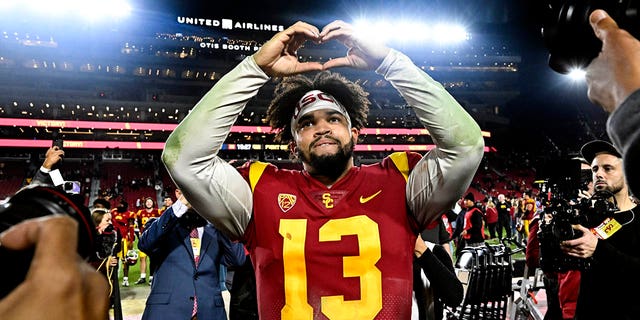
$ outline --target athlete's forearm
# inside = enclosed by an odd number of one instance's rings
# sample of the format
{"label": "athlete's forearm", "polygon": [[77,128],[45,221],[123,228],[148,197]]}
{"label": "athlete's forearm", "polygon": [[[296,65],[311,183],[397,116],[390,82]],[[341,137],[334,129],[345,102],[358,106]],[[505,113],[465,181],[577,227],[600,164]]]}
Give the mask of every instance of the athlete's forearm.
{"label": "athlete's forearm", "polygon": [[479,126],[473,119],[443,87],[411,62],[407,56],[393,49],[376,72],[380,73],[395,87],[414,110],[419,120],[428,130],[437,147],[426,154],[408,177],[407,199],[420,224],[426,224],[436,219],[443,212],[451,208],[468,187],[478,167],[483,155],[484,143]]}
{"label": "athlete's forearm", "polygon": [[269,79],[255,63],[252,57],[248,57],[218,81],[214,87],[202,97],[189,114],[180,123],[167,139],[162,159],[169,168],[174,167],[176,162],[183,161],[183,156],[189,159],[205,157],[211,158],[216,155],[229,133],[231,128],[249,100],[256,95],[258,91]]}
{"label": "athlete's forearm", "polygon": [[393,49],[375,72],[382,74],[399,92],[415,112],[421,123],[428,129],[431,136],[441,150],[446,151],[464,146],[476,147],[483,143],[479,126],[442,85],[433,79],[418,67],[405,55]]}
{"label": "athlete's forearm", "polygon": [[222,78],[196,105],[190,113],[169,136],[162,155],[163,162],[174,181],[197,212],[234,238],[239,237],[244,231],[249,219],[252,208],[251,195],[249,187],[236,170],[225,161],[219,158],[217,154],[229,133],[232,126],[247,103],[270,78],[254,63],[253,57],[249,57]]}

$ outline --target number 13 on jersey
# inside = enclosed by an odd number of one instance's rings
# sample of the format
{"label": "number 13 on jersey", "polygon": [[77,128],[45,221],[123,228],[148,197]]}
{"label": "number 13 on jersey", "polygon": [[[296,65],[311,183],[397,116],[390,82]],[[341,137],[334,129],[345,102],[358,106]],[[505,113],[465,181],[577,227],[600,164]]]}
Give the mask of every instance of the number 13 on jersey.
{"label": "number 13 on jersey", "polygon": [[[356,235],[360,254],[356,256],[343,256],[343,277],[359,277],[361,300],[353,300],[345,301],[343,295],[325,296],[321,298],[321,312],[330,319],[373,319],[382,308],[382,273],[375,265],[381,257],[381,250],[378,223],[363,215],[346,218],[329,220],[320,228],[318,242],[339,241],[346,235]],[[283,252],[285,304],[281,312],[282,318],[286,320],[301,319],[313,319],[313,307],[307,302],[307,277],[305,255],[305,246],[307,230],[307,219],[281,219],[280,223],[279,232],[283,239]]]}

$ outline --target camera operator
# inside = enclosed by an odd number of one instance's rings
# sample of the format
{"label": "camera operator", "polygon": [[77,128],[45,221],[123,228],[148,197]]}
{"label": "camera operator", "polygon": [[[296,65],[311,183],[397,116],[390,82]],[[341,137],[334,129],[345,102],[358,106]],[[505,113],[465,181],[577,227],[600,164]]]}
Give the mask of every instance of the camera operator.
{"label": "camera operator", "polygon": [[631,200],[622,169],[623,164],[620,153],[608,142],[597,140],[585,144],[581,150],[582,157],[591,163],[595,192],[610,192],[614,196],[610,199],[617,205],[618,211],[608,216],[593,217],[600,212],[593,212],[589,218],[598,226],[588,229],[581,225],[574,225],[573,229],[583,232],[578,238],[561,241],[561,250],[572,257],[593,259],[590,267],[582,271],[575,319],[636,319],[640,313],[640,304],[637,303],[635,295],[628,293],[636,291],[640,284],[637,274],[640,269],[640,218],[636,220],[634,211],[636,204]]}
{"label": "camera operator", "polygon": [[119,237],[117,236],[116,231],[112,223],[112,216],[108,209],[104,208],[94,208],[91,214],[95,225],[99,240],[100,246],[98,254],[98,261],[96,261],[96,268],[110,279],[113,271],[113,267],[117,267],[118,263],[118,259],[116,255],[119,249],[118,244]]}
{"label": "camera operator", "polygon": [[116,254],[120,249],[120,237],[112,223],[112,216],[108,208],[94,208],[91,212],[91,216],[96,227],[97,235],[96,259],[90,263],[96,268],[96,270],[103,274],[110,284],[110,305],[113,309],[114,319],[122,319],[122,313],[120,297],[120,293],[118,285],[118,264],[119,260]]}
{"label": "camera operator", "polygon": [[619,28],[616,22],[603,10],[594,10],[590,16],[590,22],[595,34],[602,42],[602,49],[597,58],[592,61],[587,70],[588,96],[591,101],[602,106],[610,115],[607,125],[608,134],[613,144],[621,150],[626,165],[624,169],[631,193],[640,194],[640,172],[633,164],[638,163],[640,155],[640,104],[640,41],[628,32]]}
{"label": "camera operator", "polygon": [[[115,253],[114,250],[117,244],[117,238],[112,222],[112,216],[108,208],[94,208],[91,213],[93,218],[96,229],[98,235],[108,235],[113,239],[109,241],[110,248],[105,248],[104,252]],[[117,264],[117,260],[112,256],[109,257],[115,259],[110,259],[108,264],[113,266]]]}
{"label": "camera operator", "polygon": [[76,250],[78,241],[77,222],[73,218],[63,215],[51,215],[39,218],[25,220],[0,234],[0,242],[2,247],[13,250],[23,250],[35,246],[35,251],[27,276],[24,281],[0,301],[0,314],[3,320],[34,319],[46,318],[51,319],[104,319],[108,314],[108,292],[106,279],[81,259]]}

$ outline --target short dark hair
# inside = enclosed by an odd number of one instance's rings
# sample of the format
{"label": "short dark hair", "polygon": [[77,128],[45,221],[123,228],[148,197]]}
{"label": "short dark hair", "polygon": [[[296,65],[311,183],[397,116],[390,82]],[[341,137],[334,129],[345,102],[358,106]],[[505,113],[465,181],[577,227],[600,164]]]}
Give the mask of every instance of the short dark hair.
{"label": "short dark hair", "polygon": [[308,76],[300,75],[292,76],[284,78],[276,87],[274,93],[274,98],[268,108],[266,118],[272,128],[276,130],[276,135],[275,140],[278,142],[290,142],[293,138],[290,127],[291,119],[297,103],[306,93],[312,90],[319,90],[332,95],[338,101],[344,106],[348,113],[351,120],[352,127],[356,128],[360,131],[366,124],[370,102],[368,98],[368,93],[358,84],[349,80],[342,75],[328,71],[324,71],[317,73],[311,80]]}
{"label": "short dark hair", "polygon": [[119,202],[118,207],[122,208],[123,212],[127,210],[128,210],[128,203],[123,199],[122,198]]}
{"label": "short dark hair", "polygon": [[107,209],[111,209],[111,205],[109,201],[103,198],[96,198],[93,202],[93,206],[94,208],[98,206],[99,208],[100,206]]}

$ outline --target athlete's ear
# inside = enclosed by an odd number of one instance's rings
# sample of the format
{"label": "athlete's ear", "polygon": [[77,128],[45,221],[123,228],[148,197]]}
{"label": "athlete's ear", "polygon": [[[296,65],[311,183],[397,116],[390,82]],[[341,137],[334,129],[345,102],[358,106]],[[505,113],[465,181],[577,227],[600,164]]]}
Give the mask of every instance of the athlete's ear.
{"label": "athlete's ear", "polygon": [[353,140],[354,145],[358,143],[359,131],[357,128],[353,128],[353,126],[350,130],[351,136],[352,142]]}

